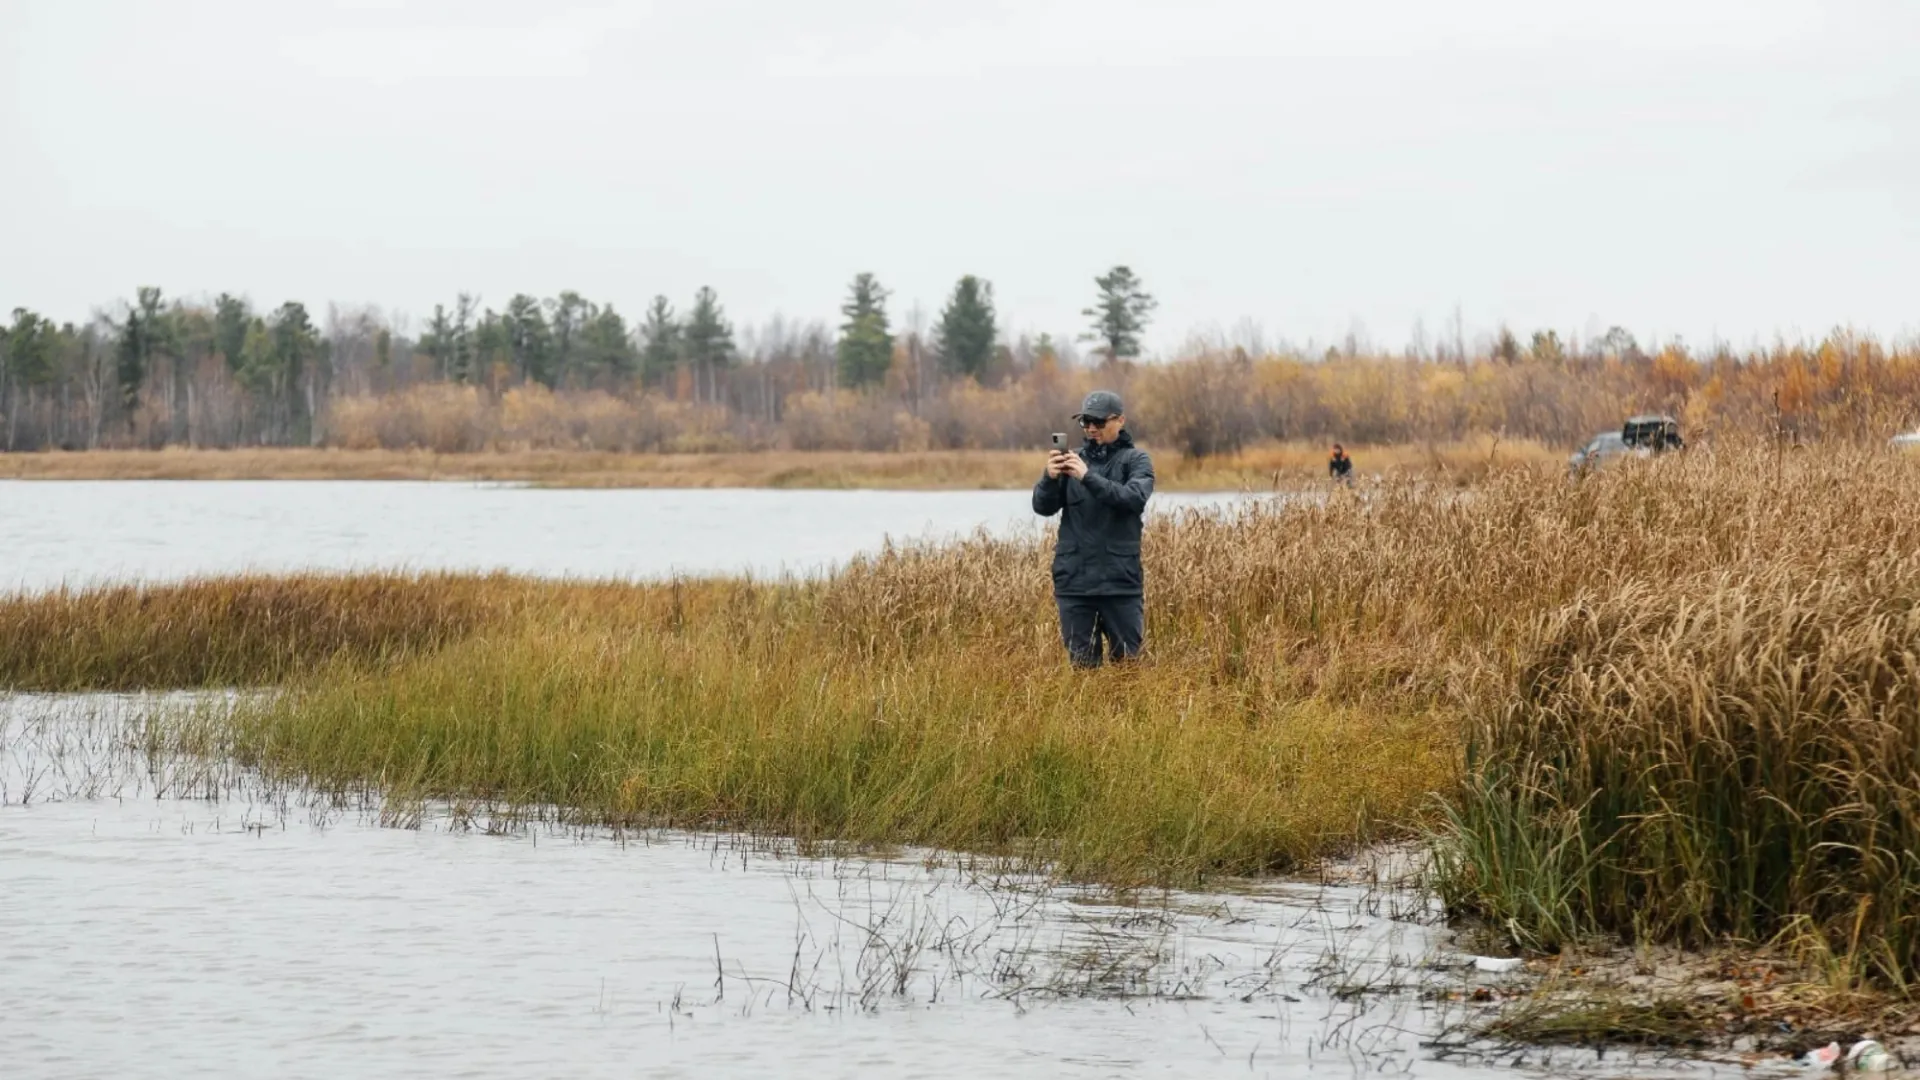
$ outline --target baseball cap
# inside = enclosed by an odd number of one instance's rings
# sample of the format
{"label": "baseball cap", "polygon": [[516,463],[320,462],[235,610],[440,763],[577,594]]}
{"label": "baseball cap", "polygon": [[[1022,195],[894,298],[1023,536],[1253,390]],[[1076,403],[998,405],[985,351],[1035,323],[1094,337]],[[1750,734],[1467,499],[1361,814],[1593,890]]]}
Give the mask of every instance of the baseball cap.
{"label": "baseball cap", "polygon": [[1103,420],[1115,415],[1123,415],[1124,411],[1122,400],[1117,393],[1105,390],[1096,390],[1086,396],[1079,411],[1069,418],[1077,420],[1087,417]]}

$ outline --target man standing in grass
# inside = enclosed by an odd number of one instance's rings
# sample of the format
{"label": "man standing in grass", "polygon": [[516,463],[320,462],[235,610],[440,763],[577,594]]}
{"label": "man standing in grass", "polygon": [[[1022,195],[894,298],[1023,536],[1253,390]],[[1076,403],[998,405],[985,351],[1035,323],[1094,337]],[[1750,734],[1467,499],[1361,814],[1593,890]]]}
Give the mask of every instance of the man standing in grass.
{"label": "man standing in grass", "polygon": [[1329,475],[1332,480],[1350,485],[1352,484],[1351,476],[1353,465],[1351,458],[1347,455],[1340,443],[1333,443],[1329,460]]}
{"label": "man standing in grass", "polygon": [[1149,454],[1135,447],[1125,427],[1121,397],[1108,390],[1089,393],[1074,420],[1080,423],[1086,438],[1079,452],[1055,448],[1049,451],[1044,477],[1034,486],[1033,511],[1042,516],[1061,515],[1052,573],[1064,644],[1075,667],[1098,667],[1105,659],[1126,660],[1140,653],[1144,636],[1144,580],[1141,558],[1143,514],[1155,482]]}

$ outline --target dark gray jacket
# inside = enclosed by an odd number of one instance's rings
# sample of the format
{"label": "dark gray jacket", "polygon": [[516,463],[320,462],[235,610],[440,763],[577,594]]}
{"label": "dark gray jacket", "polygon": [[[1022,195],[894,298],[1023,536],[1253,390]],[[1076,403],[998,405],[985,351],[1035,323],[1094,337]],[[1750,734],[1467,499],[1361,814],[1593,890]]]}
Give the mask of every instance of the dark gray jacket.
{"label": "dark gray jacket", "polygon": [[1056,596],[1140,596],[1145,590],[1140,556],[1143,514],[1154,487],[1154,473],[1149,454],[1134,446],[1130,435],[1123,430],[1113,443],[1102,445],[1087,440],[1079,452],[1089,467],[1085,479],[1043,477],[1033,488],[1032,506],[1041,517],[1062,514],[1052,571]]}

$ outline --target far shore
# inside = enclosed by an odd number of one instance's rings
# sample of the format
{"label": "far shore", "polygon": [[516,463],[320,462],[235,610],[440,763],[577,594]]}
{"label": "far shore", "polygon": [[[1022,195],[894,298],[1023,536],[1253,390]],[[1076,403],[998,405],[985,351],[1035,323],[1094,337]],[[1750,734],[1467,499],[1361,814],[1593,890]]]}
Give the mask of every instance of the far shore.
{"label": "far shore", "polygon": [[[1027,488],[1040,474],[1042,451],[942,450],[906,452],[802,451],[654,454],[569,450],[511,450],[459,453],[406,450],[317,448],[169,449],[0,453],[0,479],[43,480],[377,480],[513,482],[564,488],[716,488],[982,490]],[[1325,449],[1316,443],[1270,443],[1230,455],[1193,459],[1170,449],[1152,447],[1159,489],[1171,491],[1293,490],[1325,480]],[[1417,475],[1466,480],[1496,468],[1557,463],[1560,453],[1538,444],[1487,439],[1429,445],[1349,446],[1360,476]]]}

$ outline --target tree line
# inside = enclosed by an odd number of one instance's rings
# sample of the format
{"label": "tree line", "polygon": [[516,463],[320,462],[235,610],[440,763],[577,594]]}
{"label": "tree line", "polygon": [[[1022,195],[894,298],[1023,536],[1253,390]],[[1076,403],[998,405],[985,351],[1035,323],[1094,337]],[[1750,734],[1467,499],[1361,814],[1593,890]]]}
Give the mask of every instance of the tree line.
{"label": "tree line", "polygon": [[0,447],[12,451],[113,447],[354,446],[462,451],[522,446],[632,450],[1016,448],[1036,445],[1095,384],[1128,392],[1139,437],[1200,455],[1226,453],[1261,440],[1431,441],[1488,433],[1560,444],[1579,442],[1636,411],[1674,412],[1693,433],[1750,431],[1796,438],[1880,439],[1913,421],[1920,398],[1920,349],[1839,331],[1818,342],[1696,352],[1676,343],[1644,349],[1622,328],[1583,342],[1546,329],[1523,338],[1505,328],[1468,346],[1457,326],[1451,347],[1415,343],[1396,355],[1353,340],[1314,351],[1242,340],[1194,339],[1164,362],[1141,362],[1141,339],[1156,301],[1128,266],[1096,276],[1083,332],[1070,340],[1005,334],[988,280],[962,276],[931,321],[916,311],[897,323],[889,290],[870,272],[851,281],[836,324],[780,318],[737,329],[712,288],[699,289],[683,312],[658,295],[633,325],[614,307],[569,291],[547,299],[517,294],[496,310],[469,293],[437,306],[418,329],[373,309],[331,305],[317,316],[297,301],[262,310],[232,293],[190,303],[147,286],[85,323],[59,323],[22,308],[0,330]]}
{"label": "tree line", "polygon": [[[435,307],[418,333],[370,308],[329,307],[321,323],[297,300],[264,311],[227,292],[206,303],[166,298],[159,288],[146,286],[85,323],[60,323],[20,307],[0,333],[0,443],[5,450],[142,446],[325,445],[340,401],[407,393],[420,386],[475,387],[495,397],[519,386],[568,393],[596,391],[628,398],[645,395],[725,409],[760,423],[777,423],[789,397],[811,391],[860,393],[884,381],[904,348],[916,363],[915,393],[924,397],[957,380],[1003,382],[1052,341],[1003,343],[990,283],[972,274],[959,279],[933,327],[895,335],[886,306],[890,294],[870,272],[852,282],[837,335],[821,324],[776,319],[741,340],[713,288],[701,287],[683,315],[666,296],[656,296],[632,327],[616,307],[567,290],[550,299],[517,294],[496,311],[468,292]],[[1099,278],[1087,339],[1108,358],[1136,358],[1153,300],[1124,265]]]}

